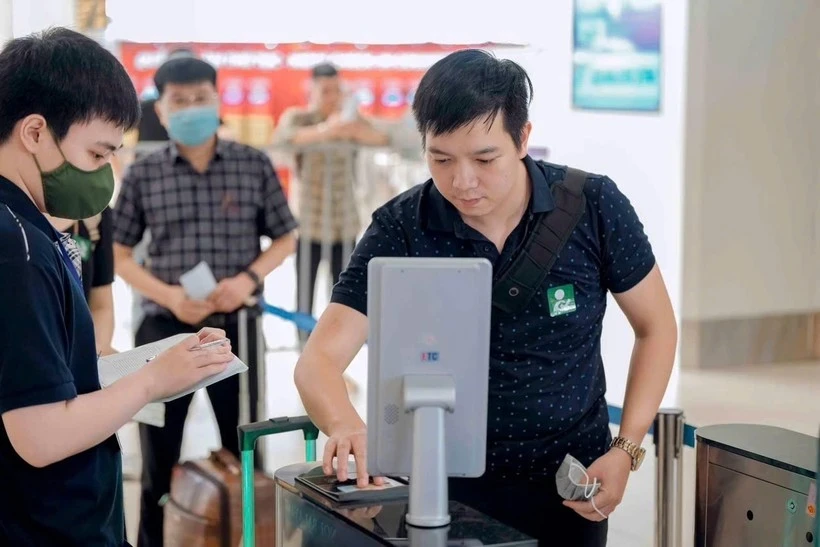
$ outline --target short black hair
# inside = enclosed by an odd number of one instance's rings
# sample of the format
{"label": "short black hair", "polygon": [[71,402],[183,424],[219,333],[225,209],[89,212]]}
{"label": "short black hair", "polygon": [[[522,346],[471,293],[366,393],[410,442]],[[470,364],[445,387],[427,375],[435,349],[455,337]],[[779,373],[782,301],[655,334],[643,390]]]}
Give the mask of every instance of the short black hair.
{"label": "short black hair", "polygon": [[157,70],[154,76],[155,85],[160,96],[162,95],[167,84],[191,84],[205,82],[209,82],[216,86],[217,72],[214,66],[203,60],[192,56],[173,57],[163,63]]}
{"label": "short black hair", "polygon": [[522,131],[528,120],[533,91],[532,83],[524,68],[512,61],[498,59],[486,51],[475,49],[467,49],[452,53],[437,62],[425,73],[415,93],[412,109],[424,146],[428,130],[433,135],[448,134],[481,118],[491,124],[499,112],[503,113],[504,126],[518,149],[521,145]]}
{"label": "short black hair", "polygon": [[185,57],[197,57],[197,56],[194,50],[188,47],[177,47],[169,52],[167,59],[171,59]]}
{"label": "short black hair", "polygon": [[58,141],[64,138],[72,125],[101,118],[126,130],[134,128],[140,119],[140,104],[133,82],[120,62],[100,44],[81,34],[65,28],[56,27],[45,31],[9,41],[0,53],[0,145],[8,140],[18,122],[30,114],[39,114],[44,117]]}
{"label": "short black hair", "polygon": [[325,77],[337,77],[339,74],[338,69],[333,65],[329,63],[322,63],[313,67],[312,72],[312,79],[316,80],[314,79]]}

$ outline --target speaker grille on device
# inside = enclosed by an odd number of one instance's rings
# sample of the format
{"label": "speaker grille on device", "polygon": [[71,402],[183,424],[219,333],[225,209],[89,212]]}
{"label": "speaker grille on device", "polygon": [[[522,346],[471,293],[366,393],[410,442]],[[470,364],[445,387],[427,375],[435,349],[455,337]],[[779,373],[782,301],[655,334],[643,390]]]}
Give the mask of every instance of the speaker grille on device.
{"label": "speaker grille on device", "polygon": [[398,422],[399,416],[399,409],[397,405],[393,404],[389,404],[384,408],[385,423],[392,425]]}

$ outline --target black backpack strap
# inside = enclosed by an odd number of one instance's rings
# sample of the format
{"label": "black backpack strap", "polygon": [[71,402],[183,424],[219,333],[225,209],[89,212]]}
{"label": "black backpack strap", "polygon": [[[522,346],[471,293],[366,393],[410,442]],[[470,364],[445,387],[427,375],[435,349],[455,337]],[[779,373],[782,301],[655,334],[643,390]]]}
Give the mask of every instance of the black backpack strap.
{"label": "black backpack strap", "polygon": [[507,270],[493,286],[493,305],[501,311],[514,315],[520,313],[524,310],[555,263],[561,250],[567,241],[585,211],[586,202],[583,190],[588,173],[568,167],[564,180],[551,187],[556,207],[547,213],[543,214],[527,239],[522,250]]}

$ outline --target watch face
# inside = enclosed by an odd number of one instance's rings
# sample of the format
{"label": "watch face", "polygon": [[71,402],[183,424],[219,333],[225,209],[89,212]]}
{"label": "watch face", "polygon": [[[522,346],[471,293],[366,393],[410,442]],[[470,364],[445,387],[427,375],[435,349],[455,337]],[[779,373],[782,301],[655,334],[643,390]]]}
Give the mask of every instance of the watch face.
{"label": "watch face", "polygon": [[634,470],[638,470],[638,469],[641,465],[645,457],[646,452],[645,449],[640,449],[637,454],[635,459],[634,466]]}

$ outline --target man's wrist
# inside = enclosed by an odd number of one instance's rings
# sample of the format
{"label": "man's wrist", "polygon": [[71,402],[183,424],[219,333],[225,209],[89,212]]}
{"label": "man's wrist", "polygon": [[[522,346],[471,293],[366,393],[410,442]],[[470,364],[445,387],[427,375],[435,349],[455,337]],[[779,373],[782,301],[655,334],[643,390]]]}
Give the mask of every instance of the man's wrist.
{"label": "man's wrist", "polygon": [[156,377],[154,371],[155,367],[145,366],[132,376],[134,381],[137,385],[137,389],[139,389],[143,404],[144,405],[153,402],[156,397],[157,386],[156,385]]}
{"label": "man's wrist", "polygon": [[327,425],[327,430],[326,434],[330,436],[339,431],[354,432],[359,431],[366,432],[366,426],[362,419],[354,411],[353,415],[338,416],[333,418]]}
{"label": "man's wrist", "polygon": [[250,267],[242,271],[242,274],[252,282],[253,286],[253,293],[262,288],[262,277]]}
{"label": "man's wrist", "polygon": [[157,302],[171,303],[174,299],[175,293],[177,286],[172,285],[163,283],[160,291],[158,295],[161,299],[151,299]]}
{"label": "man's wrist", "polygon": [[633,464],[633,459],[631,455],[627,452],[621,448],[614,446],[610,446],[610,452],[614,452],[616,454],[620,454],[620,458],[624,461],[625,465],[627,465],[631,468]]}
{"label": "man's wrist", "polygon": [[630,462],[631,470],[635,471],[639,469],[644,459],[646,452],[641,446],[640,441],[636,442],[622,434],[614,438],[610,446],[611,450],[616,450],[616,453],[621,452]]}

